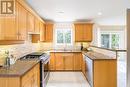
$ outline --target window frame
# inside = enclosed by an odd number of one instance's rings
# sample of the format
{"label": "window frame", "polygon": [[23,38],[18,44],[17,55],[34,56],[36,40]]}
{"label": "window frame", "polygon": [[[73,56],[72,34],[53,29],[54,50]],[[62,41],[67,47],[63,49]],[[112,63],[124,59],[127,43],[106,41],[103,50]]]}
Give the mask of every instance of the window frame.
{"label": "window frame", "polygon": [[[59,28],[55,29],[55,45],[58,46],[67,46],[65,45],[69,46],[72,46],[73,44],[73,29],[57,29]],[[71,32],[71,43],[65,43],[65,33],[63,33],[63,43],[58,43],[57,40],[57,31],[59,30],[64,30],[62,31],[66,30],[70,30]]]}
{"label": "window frame", "polygon": [[[112,41],[111,43],[112,39],[112,35],[114,34],[118,34],[120,38],[119,39],[119,43],[121,43],[121,39],[122,35],[120,31],[115,32],[117,31],[104,31],[100,33],[100,46],[102,47],[102,43],[101,42],[102,42],[101,38],[102,34],[108,34],[109,36],[109,42],[110,40],[109,44],[109,48],[112,48]],[[121,46],[121,44],[119,44],[119,49]]]}

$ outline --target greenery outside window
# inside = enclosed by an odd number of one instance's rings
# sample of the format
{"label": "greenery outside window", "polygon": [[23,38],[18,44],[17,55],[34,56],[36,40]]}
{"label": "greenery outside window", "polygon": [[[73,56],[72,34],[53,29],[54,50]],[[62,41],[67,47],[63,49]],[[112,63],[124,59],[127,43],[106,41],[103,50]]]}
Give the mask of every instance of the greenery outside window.
{"label": "greenery outside window", "polygon": [[106,48],[118,49],[119,47],[120,39],[120,35],[117,33],[108,33],[106,34],[101,34],[101,47]]}
{"label": "greenery outside window", "polygon": [[72,45],[72,29],[56,29],[56,45]]}

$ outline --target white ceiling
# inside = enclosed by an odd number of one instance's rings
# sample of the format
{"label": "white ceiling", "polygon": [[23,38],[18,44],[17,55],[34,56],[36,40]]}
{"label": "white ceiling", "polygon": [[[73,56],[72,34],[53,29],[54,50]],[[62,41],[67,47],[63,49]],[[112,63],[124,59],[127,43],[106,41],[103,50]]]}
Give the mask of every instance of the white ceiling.
{"label": "white ceiling", "polygon": [[[129,7],[130,7],[130,0],[27,0],[28,4],[45,20],[49,20],[57,22],[65,22],[82,21],[86,21],[90,20],[99,23],[109,23],[120,24],[124,24],[125,22],[126,9]],[[98,15],[99,12],[103,13],[101,14],[103,15]]]}

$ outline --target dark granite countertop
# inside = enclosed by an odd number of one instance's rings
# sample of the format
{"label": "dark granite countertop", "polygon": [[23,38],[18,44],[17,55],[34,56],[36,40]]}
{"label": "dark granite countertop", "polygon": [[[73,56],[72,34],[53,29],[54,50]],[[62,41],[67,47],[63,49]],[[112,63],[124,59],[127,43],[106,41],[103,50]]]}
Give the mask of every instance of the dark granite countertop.
{"label": "dark granite countertop", "polygon": [[91,51],[93,52],[82,52],[84,55],[93,60],[116,60],[116,58],[110,57],[106,55],[99,53],[95,52]]}
{"label": "dark granite countertop", "polygon": [[17,60],[15,64],[14,64],[9,67],[0,67],[0,77],[19,77],[23,75],[31,69],[38,63],[39,63],[40,60],[38,59],[33,59],[29,60]]}

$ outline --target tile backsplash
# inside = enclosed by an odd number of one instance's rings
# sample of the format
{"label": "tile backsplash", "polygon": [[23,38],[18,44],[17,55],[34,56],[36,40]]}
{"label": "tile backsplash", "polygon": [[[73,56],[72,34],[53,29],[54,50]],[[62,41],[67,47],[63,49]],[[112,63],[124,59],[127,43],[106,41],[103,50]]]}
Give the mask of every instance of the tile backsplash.
{"label": "tile backsplash", "polygon": [[[63,46],[59,47],[57,47],[52,43],[44,43],[46,42],[42,43],[37,43],[33,44],[30,42],[25,42],[24,44],[10,45],[0,45],[0,65],[4,63],[5,61],[5,57],[6,57],[5,55],[5,51],[9,51],[10,54],[15,55],[13,56],[17,58],[17,59],[26,55],[32,52],[39,51],[40,50],[44,50],[59,49],[63,49]],[[64,48],[71,49],[80,49],[81,45],[81,43],[76,43],[72,46],[67,46]],[[84,43],[86,42],[83,43],[84,47],[88,47],[89,45],[89,43]]]}
{"label": "tile backsplash", "polygon": [[17,59],[25,55],[38,50],[38,46],[39,48],[38,44],[26,43],[25,44],[11,45],[1,45],[0,48],[0,64],[4,62],[5,62],[5,56],[6,58],[5,54],[5,51],[9,51],[10,54],[15,55],[13,56],[17,58]]}

